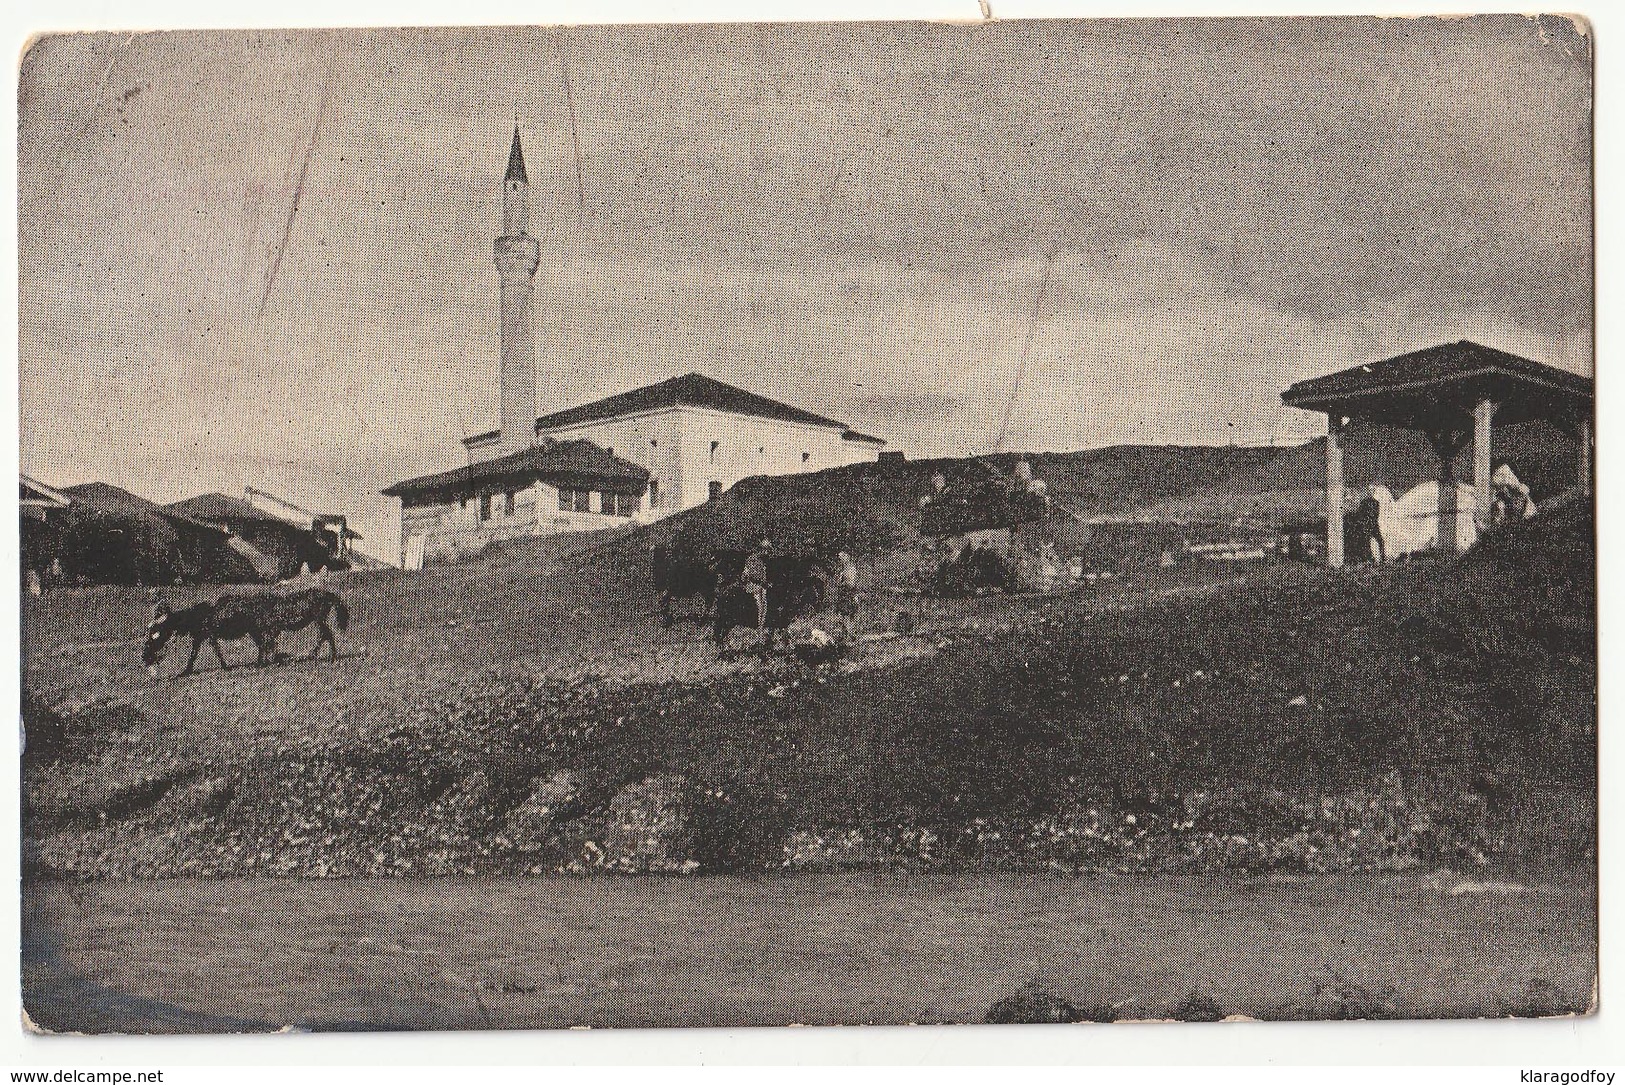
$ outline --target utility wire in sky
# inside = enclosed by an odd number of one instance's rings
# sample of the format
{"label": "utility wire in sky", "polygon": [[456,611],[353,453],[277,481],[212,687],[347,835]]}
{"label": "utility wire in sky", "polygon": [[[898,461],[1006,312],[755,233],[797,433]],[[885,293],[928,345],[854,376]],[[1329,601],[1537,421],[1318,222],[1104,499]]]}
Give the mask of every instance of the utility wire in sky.
{"label": "utility wire in sky", "polygon": [[1043,306],[1047,298],[1053,265],[1058,251],[1058,246],[1052,242],[1044,257],[1040,284],[1036,292],[1027,330],[1019,356],[1016,373],[1007,399],[994,445],[994,452],[1003,449],[1015,406],[1018,400],[1028,367],[1030,354]]}
{"label": "utility wire in sky", "polygon": [[578,209],[578,227],[584,225],[584,191],[581,144],[579,134],[577,116],[573,92],[573,83],[566,53],[564,49],[563,34],[560,30],[554,38],[558,57],[568,116],[573,150]]}
{"label": "utility wire in sky", "polygon": [[256,318],[262,318],[276,281],[282,260],[297,214],[311,163],[328,107],[337,54],[330,50],[315,117],[296,178],[283,230],[273,249]]}

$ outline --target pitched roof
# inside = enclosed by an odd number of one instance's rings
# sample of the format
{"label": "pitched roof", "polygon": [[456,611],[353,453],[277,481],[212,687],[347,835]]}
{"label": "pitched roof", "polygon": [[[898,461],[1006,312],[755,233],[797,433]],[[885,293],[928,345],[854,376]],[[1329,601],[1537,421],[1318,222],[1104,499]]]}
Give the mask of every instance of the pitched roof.
{"label": "pitched roof", "polygon": [[1590,399],[1593,394],[1593,382],[1589,378],[1465,340],[1421,350],[1298,382],[1282,393],[1282,402],[1289,406],[1311,407],[1349,397],[1426,391],[1429,385],[1439,386],[1476,379],[1487,379]]}
{"label": "pitched roof", "polygon": [[286,524],[281,520],[275,518],[240,499],[217,493],[206,493],[189,499],[164,506],[167,510],[201,520],[222,522],[237,521],[248,521]]}
{"label": "pitched roof", "polygon": [[92,509],[117,515],[144,517],[160,517],[177,527],[205,531],[215,534],[225,534],[221,528],[156,504],[113,485],[97,481],[66,488],[64,492]]}
{"label": "pitched roof", "polygon": [[[756,394],[696,372],[687,374],[547,415],[537,419],[536,430],[540,432],[647,411],[682,406],[700,407],[725,412],[850,431],[847,424]],[[465,439],[465,444],[478,442],[496,436],[496,430]]]}
{"label": "pitched roof", "polygon": [[528,184],[518,125],[515,124],[507,168],[504,179],[505,183],[514,180]]}
{"label": "pitched roof", "polygon": [[578,439],[560,442],[551,441],[507,455],[445,472],[418,477],[394,484],[381,491],[387,496],[402,496],[434,492],[469,492],[485,486],[495,487],[511,483],[523,485],[539,480],[578,486],[583,489],[598,488],[619,492],[641,492],[650,476],[647,469],[618,457],[590,441]]}
{"label": "pitched roof", "polygon": [[[344,534],[348,539],[362,540],[362,536],[347,526],[347,517],[341,513],[315,513],[268,491],[248,485],[245,489],[245,503],[263,515],[278,519],[293,526],[314,530],[320,527],[331,527],[335,522],[342,521],[346,523]],[[268,510],[252,504],[255,496],[287,511],[288,515],[280,515],[276,510]],[[303,523],[307,518],[309,523]]]}
{"label": "pitched roof", "polygon": [[20,499],[25,504],[33,503],[44,506],[65,507],[72,503],[71,498],[65,493],[20,473]]}

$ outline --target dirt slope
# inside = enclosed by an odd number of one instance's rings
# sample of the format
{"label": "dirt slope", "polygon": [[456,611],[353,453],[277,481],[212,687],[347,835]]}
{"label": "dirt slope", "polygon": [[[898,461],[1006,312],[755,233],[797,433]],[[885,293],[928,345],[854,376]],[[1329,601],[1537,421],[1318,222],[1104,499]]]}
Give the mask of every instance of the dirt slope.
{"label": "dirt slope", "polygon": [[[860,863],[1011,866],[1058,870],[1361,869],[1583,862],[1592,854],[1596,686],[1590,507],[1571,503],[1491,540],[1460,563],[1424,563],[1337,576],[1306,568],[1264,567],[1238,581],[1170,586],[1160,601],[1136,588],[1029,601],[978,600],[931,618],[928,635],[875,643],[867,666],[814,669],[716,656],[689,626],[658,632],[612,540],[570,540],[601,555],[580,569],[571,554],[522,547],[465,568],[337,579],[357,603],[351,655],[338,663],[204,674],[181,681],[144,685],[128,642],[30,638],[25,857],[34,874],[385,874],[576,869],[705,870]],[[129,624],[135,598],[85,609],[80,632]],[[72,684],[99,673],[94,697]]]}

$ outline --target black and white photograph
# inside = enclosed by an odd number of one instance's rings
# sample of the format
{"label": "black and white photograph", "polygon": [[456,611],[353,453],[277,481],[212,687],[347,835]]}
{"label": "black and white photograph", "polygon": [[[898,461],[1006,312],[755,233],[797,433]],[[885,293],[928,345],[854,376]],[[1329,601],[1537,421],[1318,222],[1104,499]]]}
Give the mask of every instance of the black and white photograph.
{"label": "black and white photograph", "polygon": [[1598,690],[1591,26],[1575,15],[658,24],[39,33],[17,57],[21,1028],[34,1036],[1022,1024],[1258,1031],[1304,1021],[1584,1018],[1598,1011]]}

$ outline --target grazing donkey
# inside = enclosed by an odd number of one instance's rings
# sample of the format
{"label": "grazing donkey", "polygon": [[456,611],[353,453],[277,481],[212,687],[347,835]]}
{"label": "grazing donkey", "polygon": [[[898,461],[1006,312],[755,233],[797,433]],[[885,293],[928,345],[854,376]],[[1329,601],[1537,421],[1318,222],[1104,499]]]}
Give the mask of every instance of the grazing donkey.
{"label": "grazing donkey", "polygon": [[142,650],[142,663],[154,674],[170,639],[181,633],[192,637],[192,650],[182,674],[191,674],[203,643],[210,643],[223,669],[229,669],[220,648],[220,640],[252,639],[258,651],[256,665],[263,666],[277,658],[276,642],[280,634],[316,624],[319,638],[308,658],[316,659],[324,642],[329,647],[331,659],[338,659],[335,635],[326,618],[333,613],[339,631],[347,630],[350,610],[340,597],[327,589],[315,588],[288,593],[270,592],[226,595],[213,602],[204,602],[173,612],[161,601],[155,608]]}

